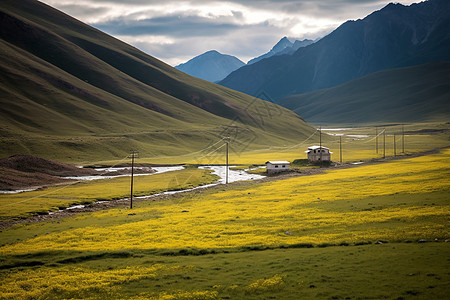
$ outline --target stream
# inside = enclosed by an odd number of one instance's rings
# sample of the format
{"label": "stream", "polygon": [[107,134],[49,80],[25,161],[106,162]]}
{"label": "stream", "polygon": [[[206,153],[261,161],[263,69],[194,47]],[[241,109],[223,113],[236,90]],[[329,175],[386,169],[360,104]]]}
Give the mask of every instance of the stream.
{"label": "stream", "polygon": [[[220,177],[215,183],[211,183],[188,189],[172,191],[168,191],[160,193],[142,196],[132,197],[138,199],[144,199],[158,196],[163,195],[169,195],[200,189],[206,188],[214,186],[221,184],[225,184],[226,180],[226,166],[198,166],[199,169],[211,170],[213,175],[214,174]],[[261,179],[266,176],[255,174],[250,174],[245,171],[249,170],[234,170],[228,169],[228,183],[239,181],[244,181]],[[180,170],[185,168],[181,166],[175,166],[173,167],[152,167],[158,172],[147,174],[137,174],[133,176],[151,175]],[[90,180],[103,179],[126,176],[131,176],[129,175],[117,175],[115,176],[94,176],[72,177],[65,177],[67,178],[81,180]],[[75,205],[64,209],[64,210],[79,209],[84,208],[86,205]],[[95,169],[103,172],[105,170],[111,172],[121,169],[126,169],[124,168],[106,168],[102,169]],[[49,212],[49,214],[53,214],[62,211],[62,210],[58,210],[60,211]],[[101,203],[107,201],[99,201],[94,203]]]}

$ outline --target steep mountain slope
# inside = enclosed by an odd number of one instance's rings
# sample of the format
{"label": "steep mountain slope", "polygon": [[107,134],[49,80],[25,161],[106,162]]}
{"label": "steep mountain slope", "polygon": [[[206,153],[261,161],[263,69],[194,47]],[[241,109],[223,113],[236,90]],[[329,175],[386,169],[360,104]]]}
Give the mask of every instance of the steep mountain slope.
{"label": "steep mountain slope", "polygon": [[306,39],[302,41],[296,40],[293,44],[287,37],[283,37],[270,51],[262,55],[252,59],[247,63],[248,65],[253,64],[263,59],[271,57],[275,55],[287,54],[291,54],[295,52],[297,50],[302,47],[304,47],[313,43],[313,41],[311,40]]}
{"label": "steep mountain slope", "polygon": [[229,55],[225,55],[218,52],[214,50],[212,50],[193,58],[187,62],[174,67],[179,70],[195,77],[213,82],[216,82],[222,80],[232,72],[245,65],[245,63],[233,56]]}
{"label": "steep mountain slope", "polygon": [[314,44],[301,48],[293,55],[274,56],[251,65],[242,67],[225,78],[220,84],[251,95],[257,95],[263,91],[275,99],[280,99],[288,95],[301,93],[331,87],[362,76],[381,70],[398,67],[415,65],[438,60],[450,60],[450,1],[444,0],[429,0],[425,2],[408,6],[397,4],[390,4],[381,10],[373,13],[362,20],[346,22],[330,34]]}
{"label": "steep mountain slope", "polygon": [[286,54],[292,54],[296,52],[299,48],[305,47],[310,45],[315,42],[314,41],[309,39],[306,39],[302,40],[295,40],[295,42],[291,45],[293,46],[288,47],[281,51],[277,53],[277,55]]}
{"label": "steep mountain slope", "polygon": [[302,115],[308,122],[323,123],[354,123],[377,122],[415,122],[435,120],[449,121],[450,117],[450,62],[437,62],[416,66],[380,71],[351,81],[336,87],[312,92],[305,94],[288,96],[278,103]]}
{"label": "steep mountain slope", "polygon": [[7,156],[18,153],[27,153],[67,161],[76,161],[122,157],[132,148],[139,149],[142,155],[177,154],[200,149],[221,137],[233,133],[237,144],[242,143],[250,147],[274,144],[284,144],[307,135],[314,130],[296,115],[288,110],[185,74],[142,52],[133,47],[80,22],[48,6],[33,0],[16,1],[5,0],[0,3],[0,109],[2,146],[0,156]]}

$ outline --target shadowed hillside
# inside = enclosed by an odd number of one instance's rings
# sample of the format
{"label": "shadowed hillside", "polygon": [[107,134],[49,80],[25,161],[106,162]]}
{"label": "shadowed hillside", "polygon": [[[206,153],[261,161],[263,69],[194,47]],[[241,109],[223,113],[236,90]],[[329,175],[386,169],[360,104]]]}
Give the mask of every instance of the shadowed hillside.
{"label": "shadowed hillside", "polygon": [[322,123],[399,122],[414,122],[438,120],[448,121],[450,116],[450,62],[439,62],[422,65],[381,71],[346,83],[336,87],[298,95],[292,95],[281,100],[279,104],[291,109],[301,115],[309,122]]}
{"label": "shadowed hillside", "polygon": [[285,109],[226,88],[191,77],[124,43],[37,1],[30,0],[20,1],[5,0],[0,3],[0,68],[1,130],[2,144],[0,156],[25,153],[67,161],[77,161],[123,157],[132,148],[138,149],[144,155],[174,155],[201,149],[225,135],[233,135],[236,144],[245,144],[248,148],[271,145],[284,145],[309,135],[314,130],[295,114]]}
{"label": "shadowed hillside", "polygon": [[423,64],[429,62],[445,60],[450,62],[450,37],[448,33],[450,26],[450,2],[446,0],[430,0],[408,6],[391,3],[384,8],[371,14],[362,20],[347,21],[334,31],[314,44],[301,48],[292,55],[274,56],[251,65],[245,66],[232,73],[219,84],[247,93],[255,96],[263,91],[272,98],[279,100],[289,95],[298,94],[335,86],[346,82],[381,70]]}

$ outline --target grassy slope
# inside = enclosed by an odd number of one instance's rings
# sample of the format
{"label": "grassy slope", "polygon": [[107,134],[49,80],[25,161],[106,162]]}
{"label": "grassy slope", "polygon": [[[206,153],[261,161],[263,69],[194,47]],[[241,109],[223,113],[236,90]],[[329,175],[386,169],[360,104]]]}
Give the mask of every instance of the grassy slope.
{"label": "grassy slope", "polygon": [[290,96],[281,100],[280,104],[296,112],[310,122],[321,123],[348,123],[389,122],[414,122],[436,120],[448,120],[450,115],[450,108],[448,101],[450,94],[450,62],[438,62],[418,66],[395,69],[379,72],[349,82],[336,87],[299,95]]}
{"label": "grassy slope", "polygon": [[[49,297],[57,295],[69,298],[98,297],[143,299],[215,299],[221,297],[236,299],[291,299],[300,295],[309,298],[409,298],[436,299],[446,297],[449,282],[448,265],[449,244],[442,241],[448,237],[448,195],[449,149],[440,154],[345,170],[332,171],[323,175],[294,178],[277,182],[236,186],[201,194],[183,195],[168,201],[156,202],[140,202],[131,215],[129,210],[117,209],[87,214],[59,221],[17,226],[1,232],[1,267],[2,297],[8,299],[42,295]],[[384,244],[356,245],[381,240]],[[432,242],[436,237],[439,242],[417,243],[421,238]],[[333,243],[342,247],[330,247]]]}
{"label": "grassy slope", "polygon": [[0,115],[4,123],[0,132],[5,141],[0,155],[4,156],[20,152],[31,153],[67,161],[95,160],[101,158],[123,157],[132,147],[140,149],[144,155],[175,154],[202,148],[222,135],[232,134],[236,127],[240,133],[236,141],[246,140],[252,135],[252,146],[287,143],[310,134],[313,129],[290,111],[243,94],[189,76],[124,43],[86,25],[41,3],[31,1],[2,1],[0,8],[1,26],[0,55],[2,60],[0,93],[2,104]]}

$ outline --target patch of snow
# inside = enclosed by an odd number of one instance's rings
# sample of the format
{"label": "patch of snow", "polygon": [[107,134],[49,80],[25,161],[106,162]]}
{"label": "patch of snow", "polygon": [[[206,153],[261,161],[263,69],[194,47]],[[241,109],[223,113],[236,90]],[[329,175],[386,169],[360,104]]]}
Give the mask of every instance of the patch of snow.
{"label": "patch of snow", "polygon": [[[105,179],[109,179],[118,177],[122,177],[131,176],[131,174],[121,174],[123,175],[101,176],[103,175],[85,176],[81,176],[77,177],[73,176],[69,177],[62,177],[66,179],[83,180],[90,180]],[[169,167],[153,167],[151,168],[157,171],[154,173],[134,174],[134,176],[143,176],[150,175],[159,174],[172,171],[176,171],[184,169],[184,167],[182,166],[173,166]],[[95,169],[96,171],[103,172],[112,172],[125,170],[129,170],[132,168],[130,167],[122,167],[118,168],[99,168]],[[135,169],[139,169],[137,166]]]}
{"label": "patch of snow", "polygon": [[66,210],[68,210],[80,208],[84,208],[86,206],[84,205],[74,205],[76,206],[72,206],[65,209]]}
{"label": "patch of snow", "polygon": [[0,190],[0,194],[13,194],[25,192],[34,191],[38,189],[22,189],[20,190]]}
{"label": "patch of snow", "polygon": [[153,167],[151,168],[157,171],[157,172],[153,174],[160,174],[166,172],[182,170],[185,168],[182,166],[172,166],[170,167]]}

